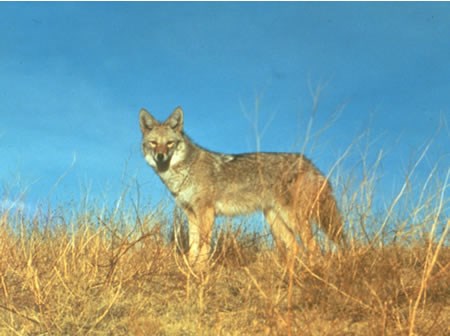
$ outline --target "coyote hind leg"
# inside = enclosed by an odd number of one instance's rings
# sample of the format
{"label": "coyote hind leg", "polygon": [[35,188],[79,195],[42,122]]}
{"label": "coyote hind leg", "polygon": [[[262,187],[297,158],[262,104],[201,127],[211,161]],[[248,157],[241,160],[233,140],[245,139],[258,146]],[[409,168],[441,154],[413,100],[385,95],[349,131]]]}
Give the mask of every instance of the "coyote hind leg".
{"label": "coyote hind leg", "polygon": [[295,234],[290,228],[282,216],[281,211],[277,211],[273,209],[270,209],[263,212],[266,219],[269,224],[276,243],[277,247],[282,253],[284,255],[291,254],[296,254],[298,250],[298,245]]}
{"label": "coyote hind leg", "polygon": [[304,246],[308,252],[312,255],[316,255],[320,254],[320,248],[314,236],[311,224],[309,220],[304,219],[300,219],[297,223],[297,227],[299,232],[300,237]]}
{"label": "coyote hind leg", "polygon": [[293,232],[294,236],[298,234],[302,243],[304,250],[312,255],[316,255],[320,254],[320,248],[314,236],[310,220],[300,212],[296,211],[289,211],[289,207],[284,211],[280,211],[279,213],[283,221],[290,224],[288,227],[291,228],[291,232]]}

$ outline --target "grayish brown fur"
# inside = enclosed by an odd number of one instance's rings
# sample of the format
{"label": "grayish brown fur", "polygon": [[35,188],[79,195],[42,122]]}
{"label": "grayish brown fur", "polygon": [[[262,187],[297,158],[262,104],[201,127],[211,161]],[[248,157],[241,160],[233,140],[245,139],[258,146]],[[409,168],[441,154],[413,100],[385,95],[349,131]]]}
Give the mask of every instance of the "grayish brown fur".
{"label": "grayish brown fur", "polygon": [[165,122],[160,123],[143,108],[140,113],[140,125],[142,133],[142,148],[145,159],[153,168],[174,196],[177,203],[184,211],[188,218],[190,243],[189,259],[191,263],[205,263],[209,254],[211,236],[214,220],[217,215],[233,216],[262,211],[271,227],[277,245],[297,252],[299,237],[307,251],[317,254],[319,247],[314,238],[311,225],[315,223],[334,241],[340,243],[342,239],[342,219],[327,178],[304,155],[291,153],[254,153],[231,155],[212,152],[197,145],[186,136],[183,130],[183,111],[179,106]]}

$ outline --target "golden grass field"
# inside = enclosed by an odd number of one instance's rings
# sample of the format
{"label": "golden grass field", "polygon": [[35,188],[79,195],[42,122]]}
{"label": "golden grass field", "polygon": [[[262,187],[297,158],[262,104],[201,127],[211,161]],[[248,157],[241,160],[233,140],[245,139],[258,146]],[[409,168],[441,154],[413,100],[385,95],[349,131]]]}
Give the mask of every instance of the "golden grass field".
{"label": "golden grass field", "polygon": [[[55,211],[50,214],[40,214],[28,220],[19,213],[4,212],[0,220],[0,335],[365,335],[450,335],[450,250],[445,239],[450,223],[444,224],[444,232],[430,240],[430,232],[422,231],[422,239],[408,240],[405,231],[382,244],[380,240],[354,239],[348,250],[337,253],[327,253],[315,260],[298,257],[294,264],[281,261],[267,234],[247,232],[238,226],[217,230],[210,270],[196,274],[190,272],[181,253],[187,239],[184,231],[178,232],[177,244],[171,238],[173,230],[164,215],[155,213],[136,217],[133,222],[123,214],[109,214],[93,209],[73,214],[69,221]],[[178,225],[181,219],[174,216]]]}
{"label": "golden grass field", "polygon": [[79,205],[70,204],[38,210],[32,215],[24,215],[20,209],[7,208],[0,211],[0,335],[334,335],[360,336],[397,335],[450,335],[450,250],[448,238],[450,201],[448,195],[450,169],[445,176],[439,176],[434,168],[421,186],[412,180],[412,174],[408,174],[398,193],[381,209],[375,206],[377,169],[364,169],[359,180],[354,178],[355,174],[339,174],[350,178],[334,183],[345,221],[349,247],[335,252],[321,236],[323,256],[315,258],[299,255],[295,259],[283,260],[272,243],[268,230],[251,231],[247,218],[232,222],[226,219],[216,228],[210,267],[203,272],[192,271],[184,260],[188,241],[184,218],[177,209],[172,216],[168,213],[167,202],[155,208],[135,197],[121,196],[112,210],[86,199]]}

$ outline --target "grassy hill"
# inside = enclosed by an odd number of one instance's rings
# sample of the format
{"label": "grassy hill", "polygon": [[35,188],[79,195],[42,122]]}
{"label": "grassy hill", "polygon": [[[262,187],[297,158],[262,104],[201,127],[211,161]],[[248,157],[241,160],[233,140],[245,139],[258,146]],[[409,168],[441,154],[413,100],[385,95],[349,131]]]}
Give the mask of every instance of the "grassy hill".
{"label": "grassy hill", "polygon": [[[322,257],[297,256],[294,262],[287,262],[280,257],[267,234],[249,232],[238,225],[217,230],[210,269],[203,272],[193,272],[185,262],[183,251],[188,241],[179,216],[169,225],[168,219],[159,213],[151,213],[144,216],[127,216],[122,213],[107,213],[93,209],[66,216],[58,212],[62,209],[46,214],[37,214],[31,218],[23,216],[19,211],[4,211],[0,217],[0,335],[365,335],[448,335],[450,323],[450,250],[446,238],[450,222],[443,223],[444,230],[437,234],[437,224],[421,228],[421,233],[412,235],[403,229],[381,239],[376,234],[365,238],[349,226],[347,234],[353,239],[348,250],[336,252],[325,251]],[[177,239],[173,239],[172,224],[177,227]]]}

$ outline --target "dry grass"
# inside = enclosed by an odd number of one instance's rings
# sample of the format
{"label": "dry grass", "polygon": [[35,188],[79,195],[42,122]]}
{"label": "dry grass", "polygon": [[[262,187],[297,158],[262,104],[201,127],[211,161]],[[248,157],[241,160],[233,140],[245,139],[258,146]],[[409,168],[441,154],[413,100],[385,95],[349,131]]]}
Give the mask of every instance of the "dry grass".
{"label": "dry grass", "polygon": [[380,246],[372,241],[356,240],[352,247],[341,253],[327,255],[310,263],[299,257],[294,264],[281,262],[266,237],[236,229],[220,232],[216,240],[212,269],[201,274],[191,274],[178,247],[171,241],[167,221],[159,215],[134,217],[91,211],[74,215],[68,220],[61,214],[39,215],[33,219],[27,219],[18,212],[13,213],[5,211],[0,219],[0,335],[365,335],[448,335],[450,322],[450,250],[441,234],[434,239],[421,239],[405,244],[393,240]]}

